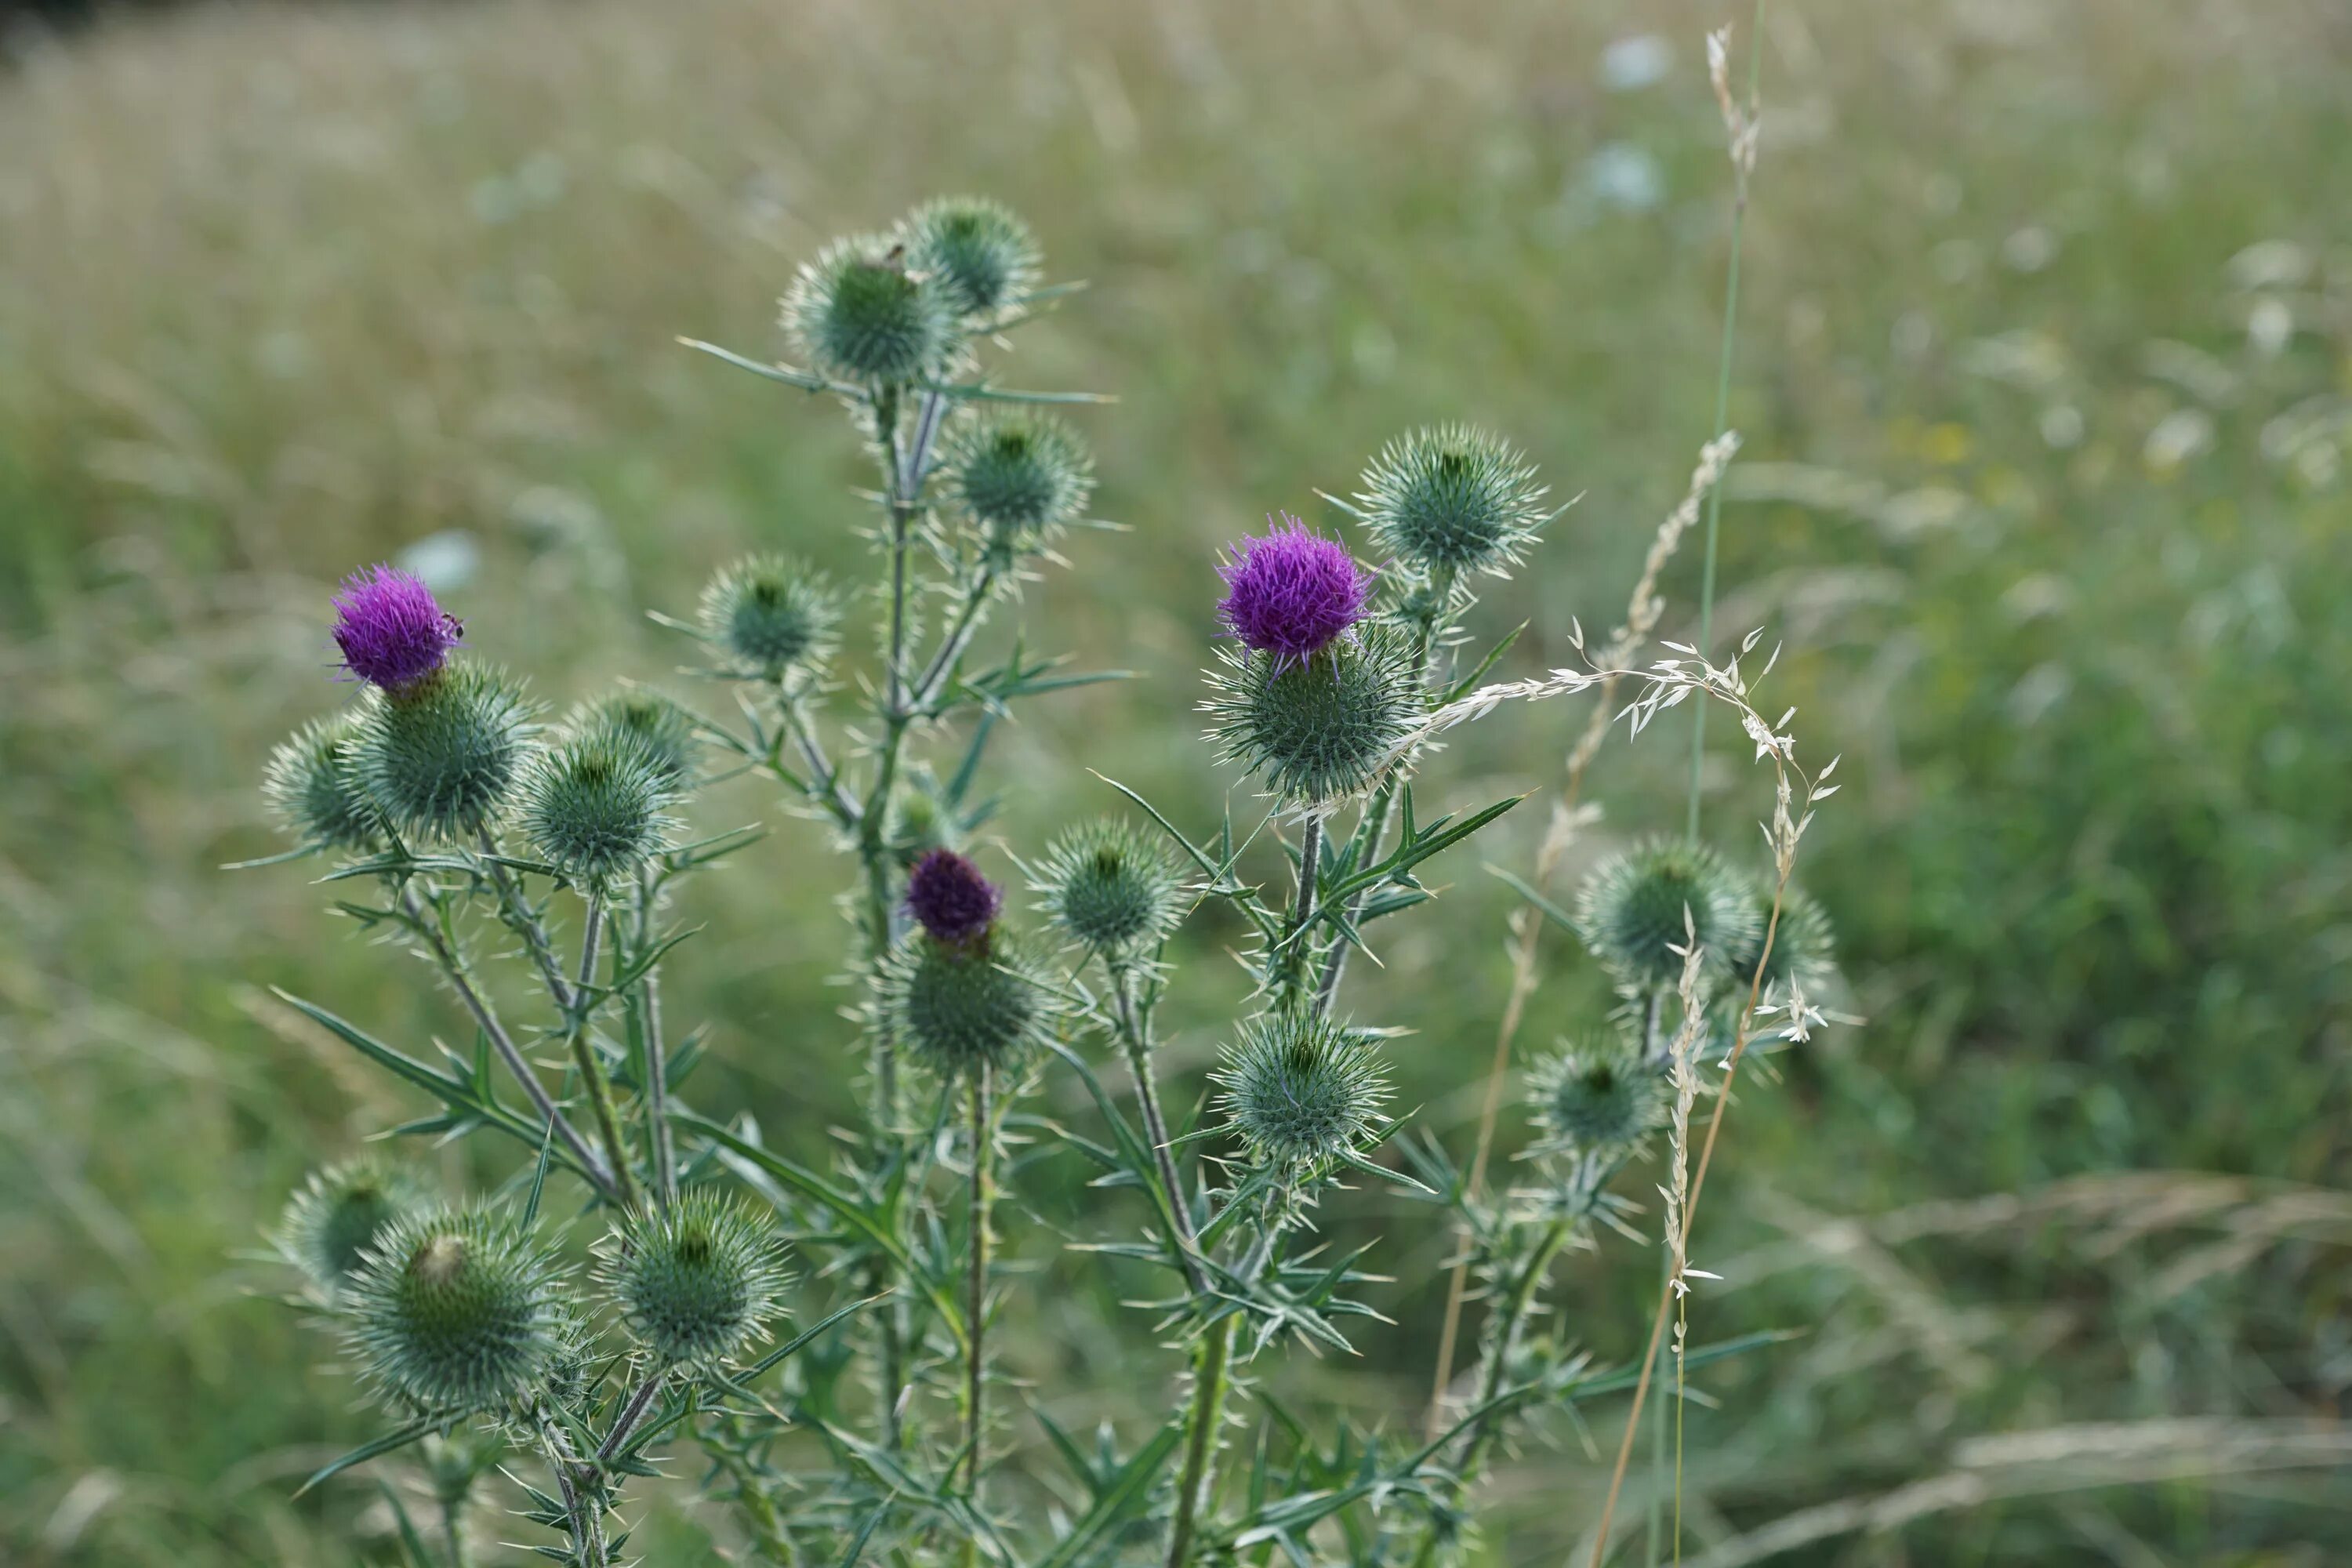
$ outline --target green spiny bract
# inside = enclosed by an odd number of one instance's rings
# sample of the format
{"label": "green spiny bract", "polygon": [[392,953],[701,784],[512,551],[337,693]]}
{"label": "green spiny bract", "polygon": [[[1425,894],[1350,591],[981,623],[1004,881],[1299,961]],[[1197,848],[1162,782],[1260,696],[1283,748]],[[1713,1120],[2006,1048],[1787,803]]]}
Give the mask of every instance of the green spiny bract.
{"label": "green spiny bract", "polygon": [[625,689],[577,704],[566,717],[563,727],[566,735],[581,739],[601,739],[639,750],[667,786],[679,789],[694,782],[700,748],[693,716],[668,697],[646,689]]}
{"label": "green spiny bract", "polygon": [[407,1173],[364,1157],[316,1171],[289,1201],[276,1235],[280,1249],[326,1297],[333,1298],[384,1231],[401,1218],[428,1207],[432,1201],[425,1185]]}
{"label": "green spiny bract", "polygon": [[436,1207],[394,1221],[383,1235],[346,1287],[352,1346],[367,1376],[396,1408],[421,1413],[457,1413],[502,1407],[530,1394],[573,1349],[576,1325],[551,1259],[503,1212],[478,1206],[459,1211]]}
{"label": "green spiny bract", "polygon": [[264,793],[288,832],[307,845],[340,849],[363,849],[372,847],[381,832],[377,810],[353,775],[351,765],[357,732],[356,716],[347,710],[308,722],[273,751],[265,773]]}
{"label": "green spiny bract", "polygon": [[1103,818],[1069,829],[1054,841],[1035,870],[1032,889],[1041,896],[1039,907],[1064,934],[1086,948],[1118,960],[1148,952],[1172,930],[1182,915],[1180,879],[1160,846],[1123,822]]}
{"label": "green spiny bract", "polygon": [[886,822],[885,841],[894,861],[903,871],[934,849],[961,849],[968,826],[927,763],[911,765],[894,784]]}
{"label": "green spiny bract", "polygon": [[1426,574],[1454,576],[1482,571],[1497,573],[1518,560],[1546,518],[1541,503],[1546,491],[1534,469],[1508,442],[1470,426],[1455,424],[1416,431],[1389,442],[1364,473],[1356,503],[1374,536],[1391,555]]}
{"label": "green spiny bract", "polygon": [[986,1067],[999,1070],[1017,1065],[1041,1045],[1051,1029],[1054,996],[1023,942],[999,926],[962,942],[942,941],[918,928],[895,945],[884,968],[882,1004],[890,1030],[942,1078],[957,1078]]}
{"label": "green spiny bract", "polygon": [[912,268],[930,277],[961,316],[984,321],[1022,302],[1036,285],[1042,253],[1027,225],[1009,208],[989,198],[942,196],[919,206],[901,225]]}
{"label": "green spiny bract", "polygon": [[781,1310],[780,1298],[786,1278],[773,1226],[739,1200],[707,1187],[688,1191],[662,1210],[634,1215],[604,1244],[601,1276],[635,1339],[665,1365],[720,1366],[762,1338]]}
{"label": "green spiny bract", "polygon": [[1366,790],[1376,781],[1421,716],[1423,704],[1409,653],[1395,627],[1374,623],[1302,661],[1222,646],[1218,651],[1221,668],[1211,674],[1213,695],[1202,707],[1214,719],[1211,733],[1221,743],[1223,760],[1239,763],[1275,795],[1294,805],[1318,805]]}
{"label": "green spiny bract", "polygon": [[498,819],[526,760],[533,731],[532,710],[520,685],[496,668],[454,659],[434,673],[394,690],[371,689],[359,713],[352,754],[352,773],[403,835],[452,839]]}
{"label": "green spiny bract", "polygon": [[561,877],[583,889],[600,889],[617,874],[634,869],[664,847],[671,821],[663,813],[674,796],[657,763],[643,745],[625,736],[602,732],[562,740],[538,754],[526,771],[519,791],[518,826]]}
{"label": "green spiny bract", "polygon": [[1787,889],[1769,954],[1763,952],[1763,942],[1772,909],[1769,887],[1756,889],[1753,937],[1730,955],[1730,970],[1744,1002],[1746,985],[1755,977],[1759,959],[1763,960],[1762,993],[1776,992],[1785,997],[1793,984],[1809,992],[1818,991],[1834,969],[1834,934],[1825,911],[1811,895],[1793,886]]}
{"label": "green spiny bract", "polygon": [[1325,1016],[1278,1014],[1244,1023],[1238,1041],[1227,1049],[1213,1079],[1223,1090],[1219,1104],[1245,1144],[1261,1161],[1273,1165],[1307,1166],[1353,1153],[1382,1121],[1380,1109],[1391,1092],[1370,1042]]}
{"label": "green spiny bract", "polygon": [[792,671],[817,669],[829,655],[840,611],[838,603],[823,576],[788,557],[765,553],[742,559],[719,571],[703,591],[698,614],[707,639],[735,660],[736,673],[747,679],[777,680]]}
{"label": "green spiny bract", "polygon": [[1628,1148],[1664,1122],[1670,1095],[1663,1067],[1623,1042],[1581,1050],[1562,1043],[1559,1050],[1536,1063],[1529,1075],[1528,1096],[1533,1120],[1542,1137],[1537,1147],[1540,1152],[1594,1152]]}
{"label": "green spiny bract", "polygon": [[[1707,846],[1662,837],[1609,858],[1593,870],[1580,891],[1575,912],[1579,931],[1592,953],[1627,985],[1646,988],[1674,985],[1683,970],[1679,952],[1694,938],[1704,948],[1706,969],[1719,976],[1730,973],[1736,954],[1752,948],[1759,936],[1753,889]],[[1692,923],[1686,935],[1685,909]]]}
{"label": "green spiny bract", "polygon": [[1034,551],[1048,534],[1078,517],[1093,489],[1093,459],[1081,440],[1066,423],[1050,416],[1019,410],[981,416],[953,435],[946,455],[945,478],[951,495],[982,534],[992,563],[1003,571],[1022,554]]}
{"label": "green spiny bract", "polygon": [[960,344],[955,306],[949,290],[908,265],[903,246],[885,237],[864,236],[835,240],[803,267],[783,303],[783,321],[818,372],[839,380],[877,385],[903,385],[937,374]]}

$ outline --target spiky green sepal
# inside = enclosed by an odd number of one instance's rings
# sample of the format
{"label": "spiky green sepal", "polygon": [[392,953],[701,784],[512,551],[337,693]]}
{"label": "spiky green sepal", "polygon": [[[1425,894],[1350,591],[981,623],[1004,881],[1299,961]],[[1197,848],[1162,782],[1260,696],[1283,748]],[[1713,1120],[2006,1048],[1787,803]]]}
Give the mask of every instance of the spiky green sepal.
{"label": "spiky green sepal", "polygon": [[1218,1104],[1250,1151],[1265,1163],[1297,1168],[1350,1158],[1378,1128],[1390,1089],[1370,1040],[1323,1016],[1280,1014],[1262,1016],[1243,1024],[1238,1040],[1227,1048],[1212,1079],[1222,1090]]}
{"label": "spiky green sepal", "polygon": [[1027,225],[1007,206],[989,198],[959,196],[932,199],[908,216],[902,226],[910,266],[931,279],[960,315],[981,325],[1020,304],[1036,287],[1043,253]]}
{"label": "spiky green sepal", "polygon": [[358,713],[351,760],[352,774],[403,836],[444,839],[462,837],[500,816],[529,754],[535,713],[520,685],[497,668],[453,658],[439,670],[394,690],[371,688]]}
{"label": "spiky green sepal", "polygon": [[816,370],[835,379],[874,385],[903,385],[935,374],[953,354],[960,342],[955,306],[948,291],[910,264],[902,246],[887,237],[862,236],[835,240],[803,267],[782,305],[783,322]]}
{"label": "spiky green sepal", "polygon": [[1040,897],[1038,907],[1062,933],[1087,950],[1118,960],[1150,952],[1181,921],[1183,911],[1181,880],[1161,845],[1125,823],[1106,817],[1068,829],[1053,842],[1034,871],[1032,888]]}
{"label": "spiky green sepal", "polygon": [[700,596],[699,617],[706,639],[729,656],[740,678],[777,681],[789,673],[819,669],[832,652],[841,606],[824,578],[798,561],[777,554],[760,554],[740,559],[716,574]]}
{"label": "spiky green sepal", "polygon": [[600,1275],[634,1337],[666,1365],[721,1367],[763,1339],[782,1311],[781,1295],[788,1279],[774,1224],[741,1201],[709,1188],[689,1190],[662,1210],[634,1215],[602,1245]]}
{"label": "spiky green sepal", "polygon": [[[1625,984],[1644,989],[1675,984],[1683,970],[1680,952],[1693,937],[1704,948],[1706,968],[1717,978],[1729,974],[1738,953],[1752,950],[1759,936],[1753,890],[1745,878],[1706,846],[1662,837],[1612,857],[1595,868],[1580,889],[1575,911],[1579,931],[1594,955]],[[1690,934],[1685,932],[1685,909],[1690,912]]]}
{"label": "spiky green sepal", "polygon": [[351,1347],[371,1382],[403,1412],[452,1415],[509,1406],[536,1391],[573,1353],[577,1323],[554,1262],[505,1212],[480,1206],[457,1211],[437,1207],[395,1221],[369,1252],[348,1285]]}
{"label": "spiky green sepal", "polygon": [[1412,432],[1387,444],[1363,475],[1356,505],[1377,540],[1391,555],[1425,574],[1458,576],[1482,571],[1498,574],[1519,560],[1546,517],[1542,503],[1546,491],[1534,468],[1508,442],[1469,425],[1452,424]]}
{"label": "spiky green sepal", "polygon": [[322,1295],[333,1300],[369,1251],[394,1223],[430,1206],[434,1199],[424,1184],[409,1173],[363,1156],[314,1172],[289,1202],[275,1236],[281,1252],[299,1267]]}
{"label": "spiky green sepal", "polygon": [[998,927],[962,942],[942,941],[918,928],[900,939],[885,961],[880,1000],[889,1026],[914,1056],[944,1078],[959,1078],[987,1067],[1000,1073],[1020,1065],[1049,1037],[1055,1008],[1050,983],[1023,941]]}
{"label": "spiky green sepal", "polygon": [[1528,1098],[1531,1117],[1541,1136],[1536,1150],[1546,1152],[1595,1153],[1627,1150],[1665,1122],[1671,1093],[1662,1062],[1644,1058],[1640,1051],[1622,1040],[1582,1048],[1562,1042],[1559,1049],[1535,1063],[1528,1075]]}
{"label": "spiky green sepal", "polygon": [[1396,627],[1381,623],[1366,625],[1305,660],[1291,660],[1232,646],[1218,647],[1219,668],[1210,673],[1213,694],[1202,709],[1213,718],[1210,734],[1222,747],[1222,760],[1239,763],[1275,795],[1295,806],[1319,807],[1367,790],[1376,782],[1423,715],[1424,701],[1404,639]]}
{"label": "spiky green sepal", "polygon": [[373,846],[382,827],[375,807],[355,776],[351,764],[357,741],[357,716],[347,710],[309,721],[273,751],[265,773],[264,793],[288,833],[305,844],[332,849],[363,850]]}
{"label": "spiky green sepal", "polygon": [[675,797],[657,763],[643,745],[627,736],[601,732],[563,739],[537,755],[526,770],[518,793],[517,826],[562,878],[583,889],[601,889],[618,874],[633,871],[663,847],[675,823],[664,813]]}

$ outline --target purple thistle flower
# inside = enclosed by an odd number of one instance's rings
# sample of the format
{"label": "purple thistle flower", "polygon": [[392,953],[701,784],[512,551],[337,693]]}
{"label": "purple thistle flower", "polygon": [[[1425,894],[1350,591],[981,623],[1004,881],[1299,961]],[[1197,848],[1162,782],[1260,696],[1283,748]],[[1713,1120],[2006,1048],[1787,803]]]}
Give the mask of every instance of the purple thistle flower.
{"label": "purple thistle flower", "polygon": [[411,574],[381,564],[351,574],[333,601],[340,616],[332,635],[343,657],[344,668],[362,679],[389,691],[403,688],[439,669],[462,633],[460,622],[442,610],[425,583]]}
{"label": "purple thistle flower", "polygon": [[906,899],[907,909],[931,937],[944,943],[962,944],[986,935],[1001,909],[1003,893],[984,877],[970,859],[950,850],[936,847],[923,856],[910,873]]}
{"label": "purple thistle flower", "polygon": [[1340,542],[1314,534],[1297,518],[1284,512],[1278,523],[1270,518],[1268,535],[1241,539],[1219,571],[1230,592],[1218,607],[1221,618],[1230,632],[1251,649],[1274,655],[1278,662],[1304,662],[1363,617],[1371,579]]}

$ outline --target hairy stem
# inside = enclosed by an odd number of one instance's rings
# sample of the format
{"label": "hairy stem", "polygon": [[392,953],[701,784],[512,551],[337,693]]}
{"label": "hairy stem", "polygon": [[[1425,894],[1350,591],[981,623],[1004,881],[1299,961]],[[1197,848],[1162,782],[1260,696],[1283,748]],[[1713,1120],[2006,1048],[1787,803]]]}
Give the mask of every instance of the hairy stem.
{"label": "hairy stem", "polygon": [[598,1461],[609,1461],[618,1454],[657,1395],[665,1379],[665,1373],[657,1371],[650,1375],[635,1389],[616,1416],[613,1427],[597,1450]]}
{"label": "hairy stem", "polygon": [[980,627],[983,612],[995,588],[997,577],[993,569],[983,567],[967,588],[945,639],[915,684],[910,705],[917,713],[928,712],[936,702],[951,671]]}
{"label": "hairy stem", "polygon": [[992,1068],[983,1061],[971,1078],[969,1100],[972,1162],[970,1208],[967,1366],[966,1495],[976,1496],[982,1464],[984,1438],[985,1300],[990,1246],[990,1209],[992,1197],[992,1135],[991,1105]]}
{"label": "hairy stem", "polygon": [[1190,1288],[1198,1294],[1207,1284],[1200,1269],[1196,1236],[1187,1198],[1174,1158],[1150,1060],[1150,1016],[1132,995],[1132,973],[1122,964],[1112,973],[1115,1016],[1122,1047],[1136,1083],[1147,1134],[1181,1255],[1183,1270]]}
{"label": "hairy stem", "polygon": [[609,1081],[589,1037],[590,999],[605,918],[605,897],[600,890],[589,896],[572,1013],[567,1028],[567,1046],[581,1079],[609,1161],[616,1195],[624,1207],[635,1207],[637,1197],[626,1142],[616,1114]]}
{"label": "hairy stem", "polygon": [[[677,1198],[676,1164],[672,1135],[668,1121],[667,1069],[657,973],[649,969],[638,985],[640,1019],[645,1056],[644,1107],[647,1126],[648,1156],[652,1167],[655,1201],[665,1207]],[[652,868],[641,868],[637,893],[635,940],[640,952],[650,947],[656,890]]]}
{"label": "hairy stem", "polygon": [[522,1088],[542,1121],[549,1123],[589,1179],[606,1196],[619,1202],[623,1193],[612,1173],[561,1111],[486,1000],[477,989],[457,950],[425,910],[413,888],[404,886],[399,896],[412,929],[419,933],[492,1047]]}
{"label": "hairy stem", "polygon": [[572,1006],[572,992],[558,964],[550,935],[523,896],[520,885],[499,858],[501,852],[486,826],[477,826],[477,839],[498,892],[505,922],[522,938],[558,1010],[568,1014]]}
{"label": "hairy stem", "polygon": [[602,1502],[592,1468],[581,1465],[572,1456],[561,1426],[542,1405],[534,1412],[539,1433],[565,1510],[576,1563],[583,1568],[609,1568],[610,1557],[603,1525]]}
{"label": "hairy stem", "polygon": [[1194,1384],[1190,1403],[1185,1452],[1164,1568],[1185,1568],[1191,1558],[1198,1518],[1206,1505],[1212,1463],[1224,1411],[1234,1316],[1221,1317],[1204,1334],[1195,1352]]}

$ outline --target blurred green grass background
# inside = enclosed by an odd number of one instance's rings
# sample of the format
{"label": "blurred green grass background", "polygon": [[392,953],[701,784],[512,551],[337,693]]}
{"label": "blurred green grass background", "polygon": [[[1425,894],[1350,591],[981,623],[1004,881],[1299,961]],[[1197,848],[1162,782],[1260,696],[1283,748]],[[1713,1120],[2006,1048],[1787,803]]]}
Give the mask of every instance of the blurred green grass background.
{"label": "blurred green grass background", "polygon": [[[993,757],[1013,847],[1108,802],[1092,763],[1199,822],[1224,788],[1191,711],[1210,624],[1212,548],[1277,506],[1313,516],[1386,436],[1460,416],[1508,431],[1578,502],[1484,623],[1531,622],[1507,669],[1566,663],[1570,624],[1614,625],[1641,553],[1709,430],[1727,175],[1698,43],[1717,5],[1177,1],[593,4],[215,6],[23,46],[0,95],[0,1559],[36,1564],[341,1563],[382,1520],[357,1486],[291,1503],[293,1481],[370,1422],[240,1261],[300,1173],[410,1110],[262,989],[280,984],[411,1042],[455,1021],[421,973],[331,926],[299,868],[226,877],[217,865],[272,848],[253,784],[269,744],[342,694],[325,679],[324,595],[343,571],[457,530],[483,558],[455,602],[475,644],[561,700],[680,662],[644,609],[683,610],[709,569],[751,545],[786,546],[856,576],[859,458],[832,410],[685,353],[676,333],[773,353],[772,305],[798,257],[940,190],[995,193],[1027,213],[1080,297],[1019,340],[1012,377],[1118,395],[1085,418],[1119,534],[1082,534],[1025,604],[1033,637],[1141,678],[1039,704]],[[1725,512],[1723,626],[1787,640],[1772,686],[1811,758],[1846,757],[1804,873],[1840,926],[1858,1016],[1742,1097],[1698,1259],[1731,1278],[1694,1312],[1700,1338],[1779,1325],[1804,1337],[1725,1372],[1689,1415],[1688,1520],[1696,1561],[1865,1563],[2334,1563],[2352,1556],[2340,1415],[2352,1373],[2347,1004],[2352,986],[2352,16],[2320,0],[1820,2],[1772,5],[1734,420],[1749,440]],[[680,956],[673,1005],[718,1029],[701,1093],[811,1146],[848,1107],[834,864],[816,832],[740,784],[702,812],[780,831],[697,895],[711,930]],[[1465,1151],[1505,983],[1505,891],[1464,858],[1440,914],[1397,923],[1360,1009],[1418,1032],[1395,1049],[1424,1121]],[[1038,1308],[1010,1354],[1062,1416],[1148,1409],[1174,1369],[1133,1312],[1108,1337],[1079,1299],[1116,1294],[1037,1237]],[[1409,1208],[1366,1197],[1396,1316],[1353,1364],[1283,1371],[1371,1417],[1406,1421],[1424,1395],[1445,1238]],[[1560,703],[1465,730],[1434,770],[1427,811],[1551,784],[1583,710]],[[1496,1561],[1560,1561],[1606,1478],[1568,1429],[1505,1477]],[[1680,816],[1678,727],[1603,753],[1584,856]],[[1607,1356],[1633,1352],[1654,1260],[1612,1243],[1563,1286],[1570,1330]],[[1171,1059],[1196,1085],[1236,985],[1213,927],[1193,943]],[[1720,731],[1706,799],[1713,836],[1745,850],[1769,786]],[[1561,953],[1522,1038],[1538,1044],[1596,1016],[1601,990]],[[1603,51],[1640,34],[1672,50],[1654,84],[1612,89]],[[1087,1234],[1121,1219],[1047,1163],[1038,1199]],[[1844,1504],[1856,1526],[1769,1551],[1774,1519]],[[646,1537],[659,1563],[715,1561],[698,1525],[673,1517]],[[1524,866],[1543,825],[1540,795],[1485,852]],[[1697,574],[1690,551],[1670,574],[1669,635],[1686,632]]]}

